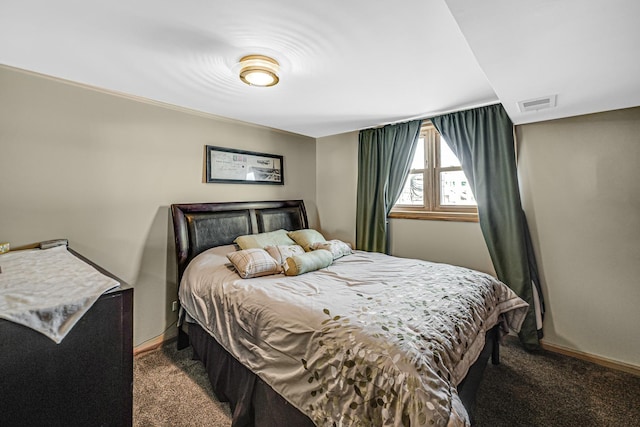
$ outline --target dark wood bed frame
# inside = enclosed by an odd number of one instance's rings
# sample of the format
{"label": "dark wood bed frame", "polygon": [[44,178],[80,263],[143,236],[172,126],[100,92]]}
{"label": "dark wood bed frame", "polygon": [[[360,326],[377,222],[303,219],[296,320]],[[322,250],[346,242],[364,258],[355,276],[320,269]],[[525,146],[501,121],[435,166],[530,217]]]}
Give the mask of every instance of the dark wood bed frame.
{"label": "dark wood bed frame", "polygon": [[[200,253],[212,247],[232,244],[237,236],[266,232],[280,229],[293,230],[308,228],[308,222],[303,200],[287,200],[282,201],[215,203],[175,204],[171,206],[175,236],[178,282],[179,287],[185,269],[191,260]],[[246,426],[266,427],[287,426],[314,426],[309,418],[274,391],[256,375],[230,355],[220,344],[197,324],[188,323],[188,335],[181,326],[178,332],[178,349],[192,345],[195,357],[202,361],[206,368],[215,393],[219,400],[230,402],[233,419],[233,427]],[[458,393],[472,420],[476,394],[489,356],[494,364],[499,363],[498,327],[487,333],[486,344],[480,356],[458,387]]]}

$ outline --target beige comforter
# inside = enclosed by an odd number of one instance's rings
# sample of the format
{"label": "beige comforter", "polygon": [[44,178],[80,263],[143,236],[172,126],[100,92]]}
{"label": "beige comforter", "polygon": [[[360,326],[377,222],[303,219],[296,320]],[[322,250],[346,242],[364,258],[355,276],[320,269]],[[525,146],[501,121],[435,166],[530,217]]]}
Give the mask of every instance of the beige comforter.
{"label": "beige comforter", "polygon": [[515,331],[519,330],[528,305],[503,284],[489,275],[460,267],[357,251],[353,254],[337,260],[327,268],[295,277],[280,275],[241,280],[223,255],[224,249],[212,249],[196,257],[187,268],[180,289],[180,300],[187,313],[214,336],[223,347],[320,426],[336,424],[340,426],[403,425],[422,426],[468,425],[469,420],[455,389],[483,348],[485,332],[495,325],[503,312],[508,325]]}

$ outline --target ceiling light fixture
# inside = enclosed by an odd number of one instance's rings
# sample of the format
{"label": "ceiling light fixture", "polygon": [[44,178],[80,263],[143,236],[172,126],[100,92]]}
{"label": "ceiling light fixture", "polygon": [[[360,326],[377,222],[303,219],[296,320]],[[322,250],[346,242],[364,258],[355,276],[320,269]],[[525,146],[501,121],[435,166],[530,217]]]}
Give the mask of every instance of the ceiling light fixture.
{"label": "ceiling light fixture", "polygon": [[279,81],[278,73],[279,69],[279,63],[275,60],[269,57],[261,55],[249,55],[239,59],[240,67],[239,78],[245,83],[251,86],[268,87],[276,85]]}

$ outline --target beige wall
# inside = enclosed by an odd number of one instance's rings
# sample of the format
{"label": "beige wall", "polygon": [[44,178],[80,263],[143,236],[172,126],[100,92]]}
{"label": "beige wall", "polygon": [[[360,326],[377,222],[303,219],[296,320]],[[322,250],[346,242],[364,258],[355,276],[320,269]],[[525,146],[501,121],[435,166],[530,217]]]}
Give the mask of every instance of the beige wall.
{"label": "beige wall", "polygon": [[358,162],[358,132],[353,132],[318,139],[316,147],[317,171],[316,181],[317,185],[316,196],[320,221],[320,226],[324,235],[331,239],[339,239],[350,243],[355,246],[355,227]]}
{"label": "beige wall", "polygon": [[[169,204],[186,202],[261,200],[301,198],[305,201],[311,224],[317,227],[315,140],[310,138],[137,101],[0,66],[0,241],[8,241],[14,246],[60,237],[68,238],[72,247],[135,287],[134,340],[136,345],[161,334],[176,318],[169,308],[176,294],[169,212]],[[203,184],[203,151],[206,144],[284,155],[285,186],[217,184]]]}
{"label": "beige wall", "polygon": [[478,223],[466,222],[419,220],[401,219],[390,219],[391,245],[390,254],[403,257],[415,258],[467,267],[495,275],[494,269],[480,227]]}
{"label": "beige wall", "polygon": [[545,342],[618,361],[640,366],[640,207],[640,107],[521,126],[516,129],[519,142],[519,167],[523,204],[528,217],[543,281],[548,311],[545,320]]}

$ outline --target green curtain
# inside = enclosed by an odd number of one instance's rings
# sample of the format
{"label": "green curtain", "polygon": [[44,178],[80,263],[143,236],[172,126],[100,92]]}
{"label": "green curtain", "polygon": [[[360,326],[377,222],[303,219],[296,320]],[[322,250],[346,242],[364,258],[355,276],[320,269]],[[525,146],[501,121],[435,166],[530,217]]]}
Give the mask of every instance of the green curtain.
{"label": "green curtain", "polygon": [[417,120],[409,122],[385,126],[380,128],[362,130],[359,134],[358,179],[357,194],[356,235],[356,247],[361,250],[388,253],[389,247],[387,232],[387,216],[398,198],[410,169],[411,162],[418,142],[422,120]]}
{"label": "green curtain", "polygon": [[[433,117],[431,121],[459,159],[478,204],[479,221],[497,276],[523,299],[528,302],[530,306],[519,336],[524,347],[530,349],[538,348],[542,330],[536,323],[536,307],[541,307],[534,303],[533,291],[538,275],[529,239],[529,233],[522,209],[517,176],[513,129],[513,125],[501,104]],[[543,294],[536,289],[540,301]]]}

